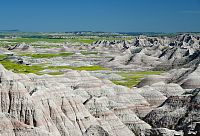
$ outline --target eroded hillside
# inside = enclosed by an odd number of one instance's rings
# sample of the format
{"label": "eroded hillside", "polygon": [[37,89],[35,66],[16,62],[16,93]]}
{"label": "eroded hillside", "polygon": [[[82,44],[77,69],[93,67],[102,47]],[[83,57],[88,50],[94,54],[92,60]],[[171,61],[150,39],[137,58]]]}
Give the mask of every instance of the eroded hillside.
{"label": "eroded hillside", "polygon": [[172,37],[155,37],[139,36],[126,39],[107,39],[101,40],[91,43],[82,43],[79,45],[69,42],[61,41],[57,42],[47,41],[34,41],[22,43],[16,43],[11,41],[1,40],[2,43],[7,45],[1,47],[0,66],[0,119],[1,117],[0,134],[3,136],[84,136],[172,136],[193,134],[198,136],[200,133],[200,105],[199,100],[200,90],[200,37],[195,35],[185,34]]}

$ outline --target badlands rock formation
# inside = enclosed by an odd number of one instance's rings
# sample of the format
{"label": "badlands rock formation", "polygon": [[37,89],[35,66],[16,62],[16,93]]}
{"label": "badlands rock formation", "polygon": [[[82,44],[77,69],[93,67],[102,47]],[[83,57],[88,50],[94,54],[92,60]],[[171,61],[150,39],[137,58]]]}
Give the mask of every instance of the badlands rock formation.
{"label": "badlands rock formation", "polygon": [[152,111],[147,115],[146,116],[144,120],[152,126],[155,127],[166,127],[172,129],[179,130],[183,130],[186,136],[190,131],[196,131],[196,134],[199,133],[199,129],[197,130],[196,130],[198,126],[199,128],[200,106],[200,89],[196,89],[179,96],[172,96],[167,99],[163,104],[154,110]]}
{"label": "badlands rock formation", "polygon": [[152,127],[140,119],[135,113],[135,109],[143,113],[141,106],[142,107],[149,109],[150,105],[143,96],[125,87],[117,86],[107,80],[103,81],[91,76],[87,72],[81,71],[83,72],[71,71],[63,76],[38,76],[31,74],[26,75],[22,74],[16,74],[6,70],[1,65],[0,69],[1,73],[1,98],[0,102],[1,120],[1,135],[4,136],[42,135],[55,136],[71,136],[92,135],[90,134],[100,135],[104,134],[106,135],[121,136],[128,135],[132,136],[144,133],[146,129],[150,129]]}
{"label": "badlands rock formation", "polygon": [[[66,47],[65,50],[75,50],[78,48],[85,50],[106,52],[114,56],[107,58],[100,58],[97,64],[115,69],[119,69],[131,71],[144,70],[165,70],[164,74],[158,75],[148,76],[142,80],[136,87],[130,88],[113,84],[110,80],[115,79],[120,79],[121,77],[111,73],[111,75],[104,78],[104,75],[100,73],[81,71],[67,70],[64,75],[57,76],[28,74],[17,74],[7,70],[0,64],[0,135],[3,136],[171,136],[194,135],[198,136],[200,133],[200,78],[200,52],[199,54],[200,41],[200,37],[185,34],[170,38],[139,36],[130,41],[98,41],[90,45],[84,45],[77,47]],[[10,50],[17,50],[17,46]]]}
{"label": "badlands rock formation", "polygon": [[103,65],[118,69],[141,70],[151,69],[160,70],[168,70],[174,68],[190,67],[194,66],[199,63],[200,57],[200,52],[199,48],[200,42],[200,37],[187,34],[183,34],[185,35],[179,35],[173,38],[169,38],[165,37],[164,38],[158,37],[150,37],[142,36],[136,37],[131,41],[123,41],[119,42],[113,41],[114,42],[103,41],[99,41],[95,43],[94,43],[96,51],[99,47],[103,47],[107,49],[108,50],[117,51],[115,50],[120,50],[120,54],[109,61],[104,63],[103,64]]}

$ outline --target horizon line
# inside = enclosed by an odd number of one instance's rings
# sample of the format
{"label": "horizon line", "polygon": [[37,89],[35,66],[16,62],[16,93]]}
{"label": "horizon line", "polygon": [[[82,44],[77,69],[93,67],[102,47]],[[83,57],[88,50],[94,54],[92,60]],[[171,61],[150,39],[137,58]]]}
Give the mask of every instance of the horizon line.
{"label": "horizon line", "polygon": [[119,32],[115,31],[99,31],[85,30],[81,30],[65,31],[22,31],[19,29],[6,29],[8,30],[4,29],[0,29],[0,32],[20,32],[35,33],[33,32],[38,33],[36,32],[41,33],[68,33],[72,32],[70,33],[81,32],[86,32],[101,33],[161,33],[165,34],[176,33],[200,33],[200,31],[183,31],[171,32],[155,31],[128,31],[130,32],[122,31]]}

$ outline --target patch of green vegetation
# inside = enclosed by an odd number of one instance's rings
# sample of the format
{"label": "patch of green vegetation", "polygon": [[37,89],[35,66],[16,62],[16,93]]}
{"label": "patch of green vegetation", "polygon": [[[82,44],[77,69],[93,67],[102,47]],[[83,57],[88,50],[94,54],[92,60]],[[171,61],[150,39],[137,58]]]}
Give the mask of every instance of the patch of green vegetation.
{"label": "patch of green vegetation", "polygon": [[92,54],[97,55],[99,53],[97,52],[93,52],[81,51],[81,54],[86,55],[91,55]]}
{"label": "patch of green vegetation", "polygon": [[59,43],[67,41],[64,39],[55,39],[41,38],[17,38],[15,39],[6,39],[3,41],[13,42],[20,43],[24,43],[22,42],[26,43],[30,43],[42,41],[52,43]]}
{"label": "patch of green vegetation", "polygon": [[61,48],[61,46],[53,45],[38,45],[34,44],[31,46],[38,48]]}
{"label": "patch of green vegetation", "polygon": [[125,86],[130,88],[138,84],[141,80],[143,78],[148,75],[158,75],[162,73],[164,71],[141,71],[137,72],[119,72],[118,74],[124,78],[121,80],[116,80],[112,81],[114,84],[119,85]]}
{"label": "patch of green vegetation", "polygon": [[31,43],[43,41],[43,42],[54,43],[58,43],[69,42],[76,43],[74,42],[81,43],[90,44],[96,41],[101,40],[105,40],[109,41],[116,40],[129,40],[132,38],[128,37],[116,37],[98,36],[89,37],[87,36],[75,36],[71,37],[71,36],[63,38],[51,38],[47,36],[46,37],[44,36],[33,36],[29,38],[23,38],[7,39],[3,39],[0,41],[4,41],[16,43],[26,43],[30,44]]}
{"label": "patch of green vegetation", "polygon": [[72,42],[76,42],[83,43],[90,44],[98,40],[96,39],[87,39],[77,38],[73,38],[75,39],[70,39],[67,41]]}
{"label": "patch of green vegetation", "polygon": [[4,61],[0,61],[0,65],[1,63],[7,70],[11,70],[16,73],[23,73],[25,74],[30,73],[39,74],[40,71],[44,70],[43,66],[41,65],[35,65],[29,66],[21,64],[18,64],[9,60],[2,60]]}
{"label": "patch of green vegetation", "polygon": [[108,70],[108,68],[106,68],[99,66],[80,66],[82,67],[72,68],[75,70],[83,70],[90,71],[103,70]]}
{"label": "patch of green vegetation", "polygon": [[8,56],[4,54],[0,54],[0,60],[2,60],[6,58]]}
{"label": "patch of green vegetation", "polygon": [[72,38],[74,39],[68,38],[24,38],[8,39],[3,39],[2,41],[14,42],[19,43],[24,43],[22,42],[27,43],[31,43],[43,41],[44,42],[52,43],[56,43],[71,42],[75,42],[84,43],[88,43],[88,44],[92,43],[96,41],[96,39],[84,38],[80,38],[76,37],[78,38]]}
{"label": "patch of green vegetation", "polygon": [[52,54],[54,53],[49,54],[51,53],[36,54],[27,54],[29,53],[18,54],[21,56],[26,56],[31,57],[35,59],[40,58],[46,58],[61,57],[67,57],[72,55],[75,53],[69,52],[64,52],[62,53],[58,53]]}
{"label": "patch of green vegetation", "polygon": [[62,72],[51,72],[46,74],[53,75],[61,75],[65,73]]}
{"label": "patch of green vegetation", "polygon": [[48,68],[52,70],[68,69],[77,70],[82,70],[91,71],[104,70],[108,70],[110,69],[99,66],[83,66],[79,67],[65,66],[49,66]]}
{"label": "patch of green vegetation", "polygon": [[0,47],[6,47],[6,44],[0,42]]}

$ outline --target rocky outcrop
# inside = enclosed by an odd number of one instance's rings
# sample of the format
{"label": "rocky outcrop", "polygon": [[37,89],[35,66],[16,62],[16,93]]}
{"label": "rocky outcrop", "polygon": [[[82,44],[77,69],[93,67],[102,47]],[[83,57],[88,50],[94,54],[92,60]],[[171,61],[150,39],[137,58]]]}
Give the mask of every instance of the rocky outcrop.
{"label": "rocky outcrop", "polygon": [[157,90],[149,86],[144,86],[144,87],[137,89],[134,90],[136,91],[144,97],[151,105],[152,106],[156,106],[156,107],[162,104],[162,103],[168,98],[164,96],[164,94]]}
{"label": "rocky outcrop", "polygon": [[6,70],[1,65],[0,69],[1,71],[0,96],[0,110],[3,130],[1,134],[18,135],[22,136],[25,135],[31,135],[65,136],[69,135],[78,136],[95,134],[100,135],[103,133],[106,135],[120,136],[129,135],[131,136],[144,134],[145,130],[152,127],[140,119],[137,115],[146,115],[151,110],[150,105],[143,96],[125,87],[117,86],[106,80],[101,80],[92,76],[88,72],[82,71],[81,72],[75,71],[70,71],[63,76],[51,76],[47,75],[41,76],[37,76],[33,74],[16,74]]}
{"label": "rocky outcrop", "polygon": [[154,128],[156,129],[152,129],[146,130],[145,136],[183,136],[183,133],[175,131],[176,130],[170,130],[166,128]]}
{"label": "rocky outcrop", "polygon": [[191,74],[186,77],[184,81],[181,85],[183,88],[188,89],[200,88],[200,64]]}
{"label": "rocky outcrop", "polygon": [[148,123],[157,128],[158,127],[165,127],[170,129],[179,130],[183,130],[185,135],[189,134],[191,130],[192,131],[196,133],[195,128],[198,127],[197,125],[199,121],[200,114],[199,110],[200,110],[199,104],[200,105],[199,101],[200,91],[199,89],[196,89],[192,91],[181,96],[172,96],[167,99],[161,106],[152,111],[146,116],[144,120]]}
{"label": "rocky outcrop", "polygon": [[162,37],[154,37],[140,36],[136,37],[131,41],[127,42],[121,41],[116,42],[100,41],[94,43],[95,47],[103,46],[104,48],[108,48],[117,51],[115,50],[120,50],[120,53],[111,60],[107,62],[103,62],[102,65],[108,66],[113,68],[120,69],[131,70],[129,69],[136,70],[146,70],[150,69],[159,70],[170,70],[170,69],[186,67],[191,67],[199,64],[200,60],[199,51],[200,41],[198,36],[191,35],[187,34],[183,34],[172,38]]}
{"label": "rocky outcrop", "polygon": [[109,134],[101,127],[97,125],[98,126],[91,125],[85,132],[83,136],[109,136]]}
{"label": "rocky outcrop", "polygon": [[35,52],[34,46],[33,48],[31,45],[30,45],[23,43],[19,44],[14,45],[16,46],[12,46],[8,47],[8,50],[13,51],[21,51],[21,52],[25,51],[28,52],[26,51],[31,52]]}

